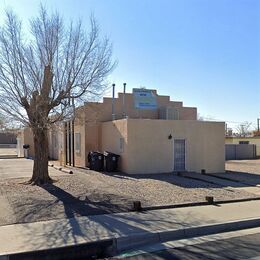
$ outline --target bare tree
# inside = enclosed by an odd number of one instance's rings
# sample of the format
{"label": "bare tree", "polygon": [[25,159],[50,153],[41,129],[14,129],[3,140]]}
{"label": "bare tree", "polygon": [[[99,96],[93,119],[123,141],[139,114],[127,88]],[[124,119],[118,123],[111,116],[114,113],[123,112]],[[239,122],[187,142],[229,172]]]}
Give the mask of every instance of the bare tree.
{"label": "bare tree", "polygon": [[5,124],[6,126],[4,118],[0,113],[0,131],[1,131],[5,129]]}
{"label": "bare tree", "polygon": [[6,21],[0,29],[0,110],[4,115],[31,127],[33,134],[35,154],[33,173],[30,183],[38,185],[52,181],[48,173],[48,144],[47,131],[50,125],[65,118],[69,117],[71,113],[72,99],[78,102],[102,93],[105,87],[105,80],[115,65],[111,60],[112,52],[111,44],[108,39],[100,37],[98,25],[92,15],[90,19],[90,29],[86,33],[80,20],[76,25],[72,22],[66,27],[59,13],[48,14],[45,8],[41,7],[38,16],[30,21],[30,34],[24,34],[21,22],[12,11],[6,12]]}

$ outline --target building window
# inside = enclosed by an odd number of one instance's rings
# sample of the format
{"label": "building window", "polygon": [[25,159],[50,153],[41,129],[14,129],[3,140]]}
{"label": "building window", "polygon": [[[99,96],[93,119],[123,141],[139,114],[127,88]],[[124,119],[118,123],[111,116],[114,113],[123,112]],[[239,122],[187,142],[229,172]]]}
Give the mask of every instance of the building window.
{"label": "building window", "polygon": [[239,144],[249,144],[249,141],[239,141]]}
{"label": "building window", "polygon": [[81,152],[81,134],[79,133],[75,133],[75,150],[76,154],[80,154]]}

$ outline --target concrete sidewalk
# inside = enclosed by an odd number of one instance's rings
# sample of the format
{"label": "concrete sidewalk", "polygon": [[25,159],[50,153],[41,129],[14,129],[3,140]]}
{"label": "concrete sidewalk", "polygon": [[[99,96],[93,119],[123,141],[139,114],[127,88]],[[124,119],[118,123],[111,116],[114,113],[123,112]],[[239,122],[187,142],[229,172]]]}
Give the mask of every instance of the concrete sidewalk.
{"label": "concrete sidewalk", "polygon": [[26,252],[44,250],[82,244],[92,243],[96,241],[100,243],[110,240],[112,247],[109,248],[114,252],[118,252],[141,245],[191,237],[246,228],[260,226],[260,201],[250,201],[248,202],[234,203],[219,205],[213,205],[173,209],[156,210],[139,213],[132,212],[84,217],[69,219],[10,225],[0,227],[0,259],[8,259],[3,256],[6,256]]}
{"label": "concrete sidewalk", "polygon": [[[0,180],[2,180],[14,178],[29,178],[32,176],[33,168],[33,160],[23,158],[9,159],[1,159],[0,157]],[[49,167],[49,172],[51,177],[56,176],[66,175],[68,174],[57,170],[52,167]]]}

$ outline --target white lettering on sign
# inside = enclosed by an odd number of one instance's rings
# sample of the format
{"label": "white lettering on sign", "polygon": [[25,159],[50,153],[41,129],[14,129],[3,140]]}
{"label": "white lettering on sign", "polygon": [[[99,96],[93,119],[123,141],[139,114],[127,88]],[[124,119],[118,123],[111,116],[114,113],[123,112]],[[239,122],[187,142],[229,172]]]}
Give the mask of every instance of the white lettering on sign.
{"label": "white lettering on sign", "polygon": [[135,108],[138,109],[150,110],[151,109],[157,109],[157,97],[153,90],[145,89],[133,89],[134,103]]}

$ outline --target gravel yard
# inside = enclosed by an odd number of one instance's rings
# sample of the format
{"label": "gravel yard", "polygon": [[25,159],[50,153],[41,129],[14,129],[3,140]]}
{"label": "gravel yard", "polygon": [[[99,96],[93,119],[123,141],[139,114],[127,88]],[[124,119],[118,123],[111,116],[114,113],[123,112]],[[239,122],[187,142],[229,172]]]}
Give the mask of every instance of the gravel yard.
{"label": "gravel yard", "polygon": [[59,171],[53,178],[57,181],[52,185],[46,185],[42,187],[20,184],[27,179],[25,178],[1,179],[0,184],[0,215],[0,225],[15,223],[30,222],[60,218],[88,215],[127,211],[131,209],[132,201],[137,200],[142,201],[142,206],[150,206],[176,204],[191,202],[200,202],[205,200],[205,196],[213,196],[217,200],[236,199],[254,197],[254,195],[244,191],[227,189],[215,184],[180,177],[173,174],[147,175],[132,176],[117,174],[109,174],[86,170],[78,170],[72,175],[58,175]]}

